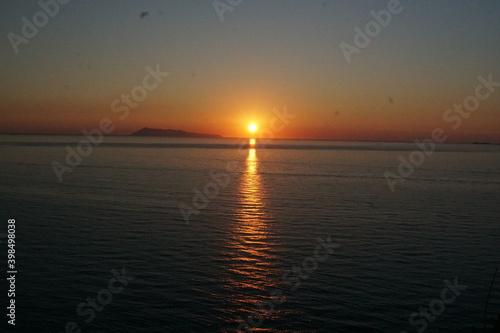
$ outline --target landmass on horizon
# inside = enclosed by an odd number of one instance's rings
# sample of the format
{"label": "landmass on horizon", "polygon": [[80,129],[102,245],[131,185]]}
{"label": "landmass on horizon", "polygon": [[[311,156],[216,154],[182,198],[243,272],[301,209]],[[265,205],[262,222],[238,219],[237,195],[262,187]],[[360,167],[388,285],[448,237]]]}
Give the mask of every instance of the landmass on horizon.
{"label": "landmass on horizon", "polygon": [[[200,138],[244,138],[242,137],[223,136],[218,134],[210,134],[190,132],[182,130],[168,129],[158,129],[146,127],[129,134],[109,134],[105,136],[122,136],[169,137]],[[346,140],[348,139],[341,140],[329,138],[285,138],[291,140],[302,140],[325,141],[335,141],[358,142],[377,142],[410,143],[414,141],[408,140],[378,140],[374,139],[360,140]],[[54,133],[19,132],[0,132],[0,135],[23,135],[34,136],[39,135],[70,136],[81,135],[81,133],[70,133],[66,132]],[[500,145],[500,143],[488,141],[452,141],[445,144],[462,144],[485,145]]]}
{"label": "landmass on horizon", "polygon": [[188,137],[211,138],[222,138],[222,135],[210,134],[204,134],[200,133],[188,132],[182,130],[166,129],[157,129],[145,127],[129,135],[132,136],[156,136],[179,137]]}

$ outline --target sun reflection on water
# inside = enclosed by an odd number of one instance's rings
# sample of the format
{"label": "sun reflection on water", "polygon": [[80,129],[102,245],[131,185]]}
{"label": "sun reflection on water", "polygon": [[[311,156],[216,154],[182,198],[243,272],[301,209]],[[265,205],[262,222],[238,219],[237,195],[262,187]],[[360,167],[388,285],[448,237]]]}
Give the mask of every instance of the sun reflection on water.
{"label": "sun reflection on water", "polygon": [[249,148],[248,155],[246,161],[246,168],[242,175],[239,188],[238,207],[235,213],[235,217],[236,221],[234,233],[238,239],[238,242],[234,244],[238,250],[237,254],[240,262],[237,266],[239,273],[244,275],[254,289],[262,289],[261,283],[269,284],[267,277],[268,276],[266,267],[270,265],[270,261],[273,257],[271,253],[271,245],[268,239],[270,216],[265,210],[264,199],[264,191],[261,181],[261,177],[258,173],[258,160],[255,148]]}
{"label": "sun reflection on water", "polygon": [[251,140],[245,164],[245,168],[241,175],[236,200],[237,204],[233,212],[230,237],[227,241],[227,253],[229,277],[225,286],[230,289],[232,296],[233,310],[240,311],[245,311],[259,301],[269,298],[269,291],[275,287],[278,281],[278,273],[275,266],[276,257],[275,253],[276,245],[271,229],[272,216],[266,208],[266,193],[262,181],[261,176],[258,172],[259,162],[256,149],[252,147]]}

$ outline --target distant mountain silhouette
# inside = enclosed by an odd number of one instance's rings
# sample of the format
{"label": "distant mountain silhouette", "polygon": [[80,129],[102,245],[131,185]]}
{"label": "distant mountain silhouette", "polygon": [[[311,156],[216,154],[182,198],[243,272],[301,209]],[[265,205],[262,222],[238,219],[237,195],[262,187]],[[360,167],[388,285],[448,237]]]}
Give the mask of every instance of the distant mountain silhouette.
{"label": "distant mountain silhouette", "polygon": [[222,136],[213,134],[204,134],[187,132],[182,130],[164,129],[157,129],[149,128],[146,127],[129,135],[132,136],[156,136],[179,137],[190,137],[213,138],[222,138]]}

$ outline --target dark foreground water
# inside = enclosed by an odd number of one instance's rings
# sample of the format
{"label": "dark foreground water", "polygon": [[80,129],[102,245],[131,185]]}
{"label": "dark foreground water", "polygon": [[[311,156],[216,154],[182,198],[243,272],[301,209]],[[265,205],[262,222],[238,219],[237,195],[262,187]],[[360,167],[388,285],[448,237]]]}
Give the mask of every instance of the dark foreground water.
{"label": "dark foreground water", "polygon": [[[500,146],[466,145],[444,145],[392,192],[383,176],[385,171],[397,172],[398,156],[407,158],[415,146],[408,144],[324,142],[277,140],[254,149],[238,145],[242,141],[151,138],[110,138],[97,148],[59,182],[51,166],[53,160],[65,164],[66,144],[80,140],[74,137],[44,137],[0,136],[0,199],[3,237],[9,217],[16,220],[16,329],[7,326],[6,310],[2,314],[1,332],[58,332],[73,331],[90,332],[233,332],[239,327],[255,327],[255,332],[415,332],[426,327],[425,332],[467,332],[466,327],[481,325],[484,305],[495,266],[499,266],[500,240]],[[500,310],[500,278],[492,294],[488,312]],[[3,238],[1,260],[2,279],[5,275],[7,247]],[[456,277],[459,288],[442,294],[447,279],[453,285]],[[434,314],[414,315],[410,324],[409,316],[432,305]],[[3,278],[1,294],[6,295],[8,287]],[[6,297],[2,296],[2,309],[6,308]]]}

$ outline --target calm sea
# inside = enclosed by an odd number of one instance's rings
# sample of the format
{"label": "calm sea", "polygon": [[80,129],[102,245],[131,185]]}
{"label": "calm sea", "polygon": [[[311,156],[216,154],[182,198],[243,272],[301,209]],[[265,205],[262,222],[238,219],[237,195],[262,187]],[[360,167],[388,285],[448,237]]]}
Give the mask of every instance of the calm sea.
{"label": "calm sea", "polygon": [[[58,180],[51,163],[66,164],[67,146],[75,148],[81,138],[70,136],[0,136],[0,201],[3,237],[6,233],[7,219],[16,219],[16,256],[18,272],[16,283],[16,329],[7,326],[5,296],[2,300],[2,332],[65,332],[65,326],[87,332],[233,332],[245,322],[257,332],[416,332],[425,326],[425,332],[470,332],[466,327],[482,325],[484,306],[495,267],[500,265],[500,145],[443,145],[391,192],[383,172],[397,173],[399,155],[407,159],[415,144],[276,140],[249,148],[248,140],[109,137]],[[440,302],[446,279],[453,284],[456,277],[460,288],[449,303]],[[500,278],[496,281],[488,309],[489,315],[500,310]],[[431,305],[436,315],[414,316],[412,327],[408,317]],[[6,246],[3,238],[1,260],[3,276],[6,270]],[[114,275],[124,273],[127,277],[122,284]],[[9,286],[3,280],[1,294],[5,295]]]}

